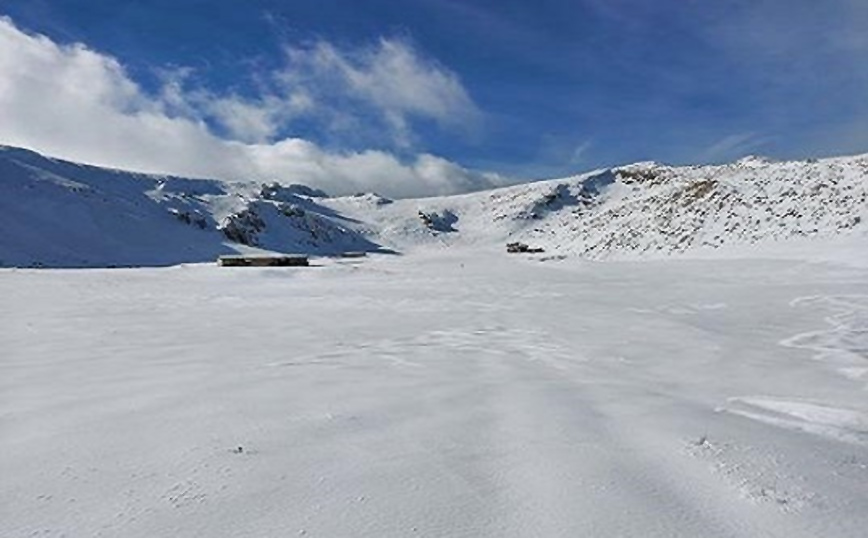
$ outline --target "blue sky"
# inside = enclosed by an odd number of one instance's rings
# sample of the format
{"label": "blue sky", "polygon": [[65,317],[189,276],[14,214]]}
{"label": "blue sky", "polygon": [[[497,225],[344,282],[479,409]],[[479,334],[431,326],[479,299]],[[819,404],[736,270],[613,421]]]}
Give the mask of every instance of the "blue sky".
{"label": "blue sky", "polygon": [[[515,1],[403,0],[233,1],[209,0],[0,0],[0,13],[7,17],[6,68],[21,78],[31,69],[90,72],[78,49],[92,53],[103,71],[82,80],[107,79],[83,108],[94,107],[90,117],[113,114],[99,125],[123,124],[147,116],[145,131],[158,122],[176,121],[166,135],[198,149],[182,132],[198,129],[215,140],[248,147],[244,159],[254,159],[262,174],[280,175],[282,158],[311,163],[359,155],[368,157],[318,168],[297,167],[286,173],[293,178],[335,176],[339,179],[318,181],[342,191],[341,182],[409,195],[458,191],[522,179],[562,176],[597,167],[646,160],[681,163],[720,162],[754,152],[779,158],[799,158],[868,151],[868,6],[864,0],[718,0],[557,0]],[[242,176],[243,164],[201,170],[160,148],[115,148],[123,130],[85,136],[102,152],[56,134],[75,129],[47,121],[42,131],[20,119],[22,128],[0,127],[0,143],[14,143],[90,162],[158,171]],[[24,82],[14,99],[0,95],[0,107],[23,108]],[[380,173],[401,176],[402,187],[370,179]],[[272,147],[291,139],[299,143],[278,159]],[[33,64],[25,64],[9,51],[16,48],[32,51]],[[78,108],[72,96],[62,97],[68,108]],[[350,169],[369,170],[357,178]]]}

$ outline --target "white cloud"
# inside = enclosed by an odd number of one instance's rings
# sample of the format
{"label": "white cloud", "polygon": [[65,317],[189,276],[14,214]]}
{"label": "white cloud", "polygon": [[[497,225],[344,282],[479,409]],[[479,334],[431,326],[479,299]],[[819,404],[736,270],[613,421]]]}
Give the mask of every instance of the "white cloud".
{"label": "white cloud", "polygon": [[324,97],[345,98],[372,108],[388,126],[396,143],[407,148],[413,142],[409,123],[414,118],[430,119],[445,127],[474,128],[478,124],[481,114],[454,73],[418,55],[408,43],[399,40],[381,39],[377,46],[357,51],[341,50],[326,42],[319,42],[308,48],[287,48],[288,64],[280,79],[293,91],[302,91],[309,94],[328,92]]}
{"label": "white cloud", "polygon": [[183,76],[168,77],[160,92],[152,96],[135,83],[117,60],[80,44],[60,45],[43,36],[23,33],[8,18],[0,18],[0,143],[26,147],[65,159],[150,172],[232,179],[276,180],[305,183],[340,194],[370,189],[394,196],[445,194],[493,186],[505,182],[500,176],[472,171],[438,157],[421,153],[407,163],[384,151],[329,153],[311,142],[295,138],[273,140],[287,120],[331,106],[324,100],[335,96],[313,92],[324,77],[338,77],[340,84],[328,90],[371,105],[394,127],[397,136],[409,136],[408,123],[412,117],[425,117],[448,125],[453,116],[478,113],[457,78],[448,71],[423,60],[401,43],[384,40],[375,48],[350,57],[324,42],[305,52],[291,52],[289,68],[308,65],[307,74],[294,81],[282,71],[280,91],[266,91],[254,98],[243,98],[233,94],[224,96],[188,88]]}
{"label": "white cloud", "polygon": [[410,163],[402,163],[394,155],[380,151],[369,151],[339,154],[327,153],[313,143],[300,139],[288,139],[277,143],[266,145],[247,146],[252,162],[259,170],[258,177],[268,177],[271,170],[280,167],[285,171],[284,177],[297,178],[293,181],[321,187],[331,192],[359,192],[371,190],[392,196],[404,197],[442,193],[458,193],[505,184],[505,179],[495,174],[472,171],[445,159],[428,154],[420,154]]}
{"label": "white cloud", "polygon": [[199,113],[212,119],[224,129],[228,136],[240,141],[259,143],[275,139],[282,127],[296,118],[310,113],[313,108],[312,100],[303,93],[294,93],[281,98],[271,95],[267,95],[254,100],[247,99],[234,95],[224,97],[202,92],[195,92],[191,98],[194,106]]}

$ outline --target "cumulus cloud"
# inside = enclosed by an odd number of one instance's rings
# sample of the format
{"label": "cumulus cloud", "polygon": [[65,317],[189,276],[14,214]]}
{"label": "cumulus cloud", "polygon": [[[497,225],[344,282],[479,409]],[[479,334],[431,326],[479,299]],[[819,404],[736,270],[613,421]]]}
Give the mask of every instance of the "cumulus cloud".
{"label": "cumulus cloud", "polygon": [[267,177],[270,170],[281,168],[286,171],[284,177],[305,178],[305,183],[321,187],[330,192],[359,192],[371,190],[398,197],[466,192],[505,184],[504,178],[496,174],[472,171],[445,159],[429,154],[420,154],[408,163],[402,162],[390,153],[372,150],[340,154],[328,153],[311,142],[300,139],[288,139],[277,143],[246,146],[245,153],[249,153],[249,161],[259,170],[258,177]]}
{"label": "cumulus cloud", "polygon": [[274,75],[275,85],[254,98],[217,94],[201,89],[190,89],[183,71],[168,77],[159,92],[149,93],[133,80],[118,60],[79,44],[59,44],[44,36],[24,33],[8,18],[0,18],[0,143],[28,148],[75,161],[150,172],[232,179],[274,180],[307,183],[339,194],[371,189],[393,196],[436,195],[485,188],[505,183],[501,176],[474,171],[424,152],[409,159],[400,159],[388,152],[378,150],[329,152],[308,140],[278,137],[281,130],[293,118],[316,114],[332,105],[333,95],[316,91],[318,87],[373,107],[390,126],[396,139],[410,137],[409,121],[418,116],[447,125],[455,118],[476,116],[478,111],[455,75],[418,55],[412,48],[398,41],[381,40],[373,49],[349,55],[326,43],[289,51],[287,69]]}
{"label": "cumulus cloud", "polygon": [[310,103],[303,95],[292,95],[285,99],[280,99],[273,96],[267,96],[254,100],[245,99],[235,95],[224,97],[204,94],[198,100],[199,113],[207,115],[223,128],[230,137],[245,142],[262,142],[274,139],[284,125],[294,117],[302,115],[309,109]]}

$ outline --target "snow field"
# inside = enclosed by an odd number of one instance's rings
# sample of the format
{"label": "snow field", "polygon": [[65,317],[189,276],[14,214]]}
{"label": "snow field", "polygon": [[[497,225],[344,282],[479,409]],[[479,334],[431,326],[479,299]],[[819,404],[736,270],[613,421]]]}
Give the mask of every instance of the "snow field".
{"label": "snow field", "polygon": [[736,260],[592,263],[541,261],[495,253],[429,249],[406,256],[375,256],[359,261],[324,261],[309,269],[229,269],[197,264],[160,269],[0,271],[0,431],[0,536],[702,536],[861,537],[868,526],[868,405],[863,377],[847,374],[867,360],[862,342],[868,269],[784,260]]}

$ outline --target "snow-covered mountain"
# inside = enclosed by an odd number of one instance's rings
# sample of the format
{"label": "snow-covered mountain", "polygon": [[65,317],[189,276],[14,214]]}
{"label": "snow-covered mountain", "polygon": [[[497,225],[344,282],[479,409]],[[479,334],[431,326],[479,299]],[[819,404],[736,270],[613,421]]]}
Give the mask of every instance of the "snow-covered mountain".
{"label": "snow-covered mountain", "polygon": [[428,245],[501,249],[506,241],[522,241],[552,253],[600,258],[672,253],[806,237],[823,238],[865,231],[868,214],[868,155],[807,161],[778,162],[752,157],[722,166],[673,167],[655,163],[641,163],[570,177],[451,197],[392,200],[373,194],[333,198],[307,186],[207,180],[139,174],[69,163],[17,148],[1,148],[0,159],[0,264],[10,266],[160,265],[210,260],[221,253],[258,249],[328,255],[350,250],[410,250]]}
{"label": "snow-covered mountain", "polygon": [[303,186],[262,185],[248,182],[228,183],[219,181],[148,175],[81,165],[45,157],[30,151],[12,148],[1,148],[0,157],[0,266],[31,266],[169,265],[178,263],[211,260],[218,255],[257,248],[328,255],[347,250],[376,250],[378,246],[343,224],[347,219],[316,203],[325,194]]}
{"label": "snow-covered mountain", "polygon": [[[868,230],[864,225],[868,212],[868,155],[808,161],[778,162],[752,157],[722,166],[673,167],[655,163],[643,163],[597,171],[565,179],[546,181],[458,197],[403,201],[403,206],[419,207],[421,212],[452,215],[461,239],[479,242],[521,240],[555,252],[597,258],[718,248],[722,246],[780,241],[798,237],[827,237]],[[411,214],[408,207],[380,207],[380,223],[397,222],[402,214]],[[382,226],[387,240],[399,241],[387,225]]]}

